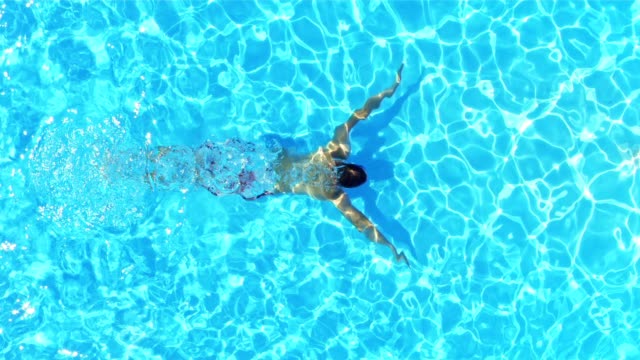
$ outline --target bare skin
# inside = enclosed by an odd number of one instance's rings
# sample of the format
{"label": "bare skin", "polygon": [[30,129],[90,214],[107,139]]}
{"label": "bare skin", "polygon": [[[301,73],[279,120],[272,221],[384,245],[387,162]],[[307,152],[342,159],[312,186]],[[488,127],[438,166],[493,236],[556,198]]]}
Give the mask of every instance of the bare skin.
{"label": "bare skin", "polygon": [[[335,176],[331,176],[338,163],[347,159],[351,153],[350,132],[359,122],[367,119],[371,112],[379,107],[383,99],[393,96],[400,83],[403,64],[397,71],[395,82],[392,86],[367,100],[361,109],[356,110],[345,123],[335,128],[333,139],[325,146],[314,153],[304,156],[297,156],[285,153],[276,171],[282,180],[276,185],[276,193],[283,193],[306,194],[316,199],[331,201],[341,212],[359,231],[364,233],[370,241],[387,246],[391,249],[397,261],[403,261],[409,266],[408,260],[404,254],[396,249],[364,214],[354,207],[345,191],[340,187]],[[292,178],[285,175],[297,169],[306,171],[305,176]]]}

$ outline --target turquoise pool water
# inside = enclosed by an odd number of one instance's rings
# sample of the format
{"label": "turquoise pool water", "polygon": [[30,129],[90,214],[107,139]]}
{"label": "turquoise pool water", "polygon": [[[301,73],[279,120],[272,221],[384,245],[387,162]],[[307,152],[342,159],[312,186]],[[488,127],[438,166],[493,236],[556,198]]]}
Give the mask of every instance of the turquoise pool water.
{"label": "turquoise pool water", "polygon": [[[278,4],[259,1],[107,1],[61,2],[29,0],[0,3],[0,354],[7,359],[490,359],[640,358],[640,263],[640,107],[640,6],[629,1],[500,2],[496,1],[288,1]],[[354,203],[410,258],[412,268],[392,262],[389,249],[370,243],[329,204],[298,196],[280,196],[245,202],[240,196],[217,197],[186,185],[153,189],[144,181],[144,149],[168,145],[197,146],[208,140],[236,137],[261,144],[272,140],[305,153],[326,144],[335,128],[369,97],[390,85],[401,62],[406,65],[398,92],[353,131],[353,161],[367,167],[370,180],[364,187],[348,191]]]}

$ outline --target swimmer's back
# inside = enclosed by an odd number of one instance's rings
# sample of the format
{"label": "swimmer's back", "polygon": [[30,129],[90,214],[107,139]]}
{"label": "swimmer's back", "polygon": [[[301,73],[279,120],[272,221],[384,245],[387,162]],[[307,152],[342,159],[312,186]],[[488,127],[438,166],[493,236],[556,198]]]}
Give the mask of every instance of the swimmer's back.
{"label": "swimmer's back", "polygon": [[334,170],[335,162],[324,148],[320,148],[315,152],[304,156],[291,154],[285,151],[275,169],[278,176],[278,181],[275,188],[277,193],[284,193],[305,194],[321,200],[328,200],[336,198],[341,191],[337,184],[337,179]]}

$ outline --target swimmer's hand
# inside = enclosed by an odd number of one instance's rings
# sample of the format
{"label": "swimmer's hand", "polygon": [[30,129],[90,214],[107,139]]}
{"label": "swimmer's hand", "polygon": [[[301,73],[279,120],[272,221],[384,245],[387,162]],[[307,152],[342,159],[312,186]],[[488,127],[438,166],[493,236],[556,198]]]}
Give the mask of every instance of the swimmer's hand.
{"label": "swimmer's hand", "polygon": [[401,76],[404,65],[405,64],[401,64],[396,74],[396,79],[392,86],[378,94],[368,99],[362,109],[356,110],[352,116],[360,120],[365,120],[369,116],[371,112],[379,107],[383,99],[393,96],[403,77]]}
{"label": "swimmer's hand", "polygon": [[331,200],[334,204],[351,223],[361,232],[365,234],[370,241],[386,246],[392,251],[395,259],[399,262],[403,262],[410,267],[409,261],[403,252],[398,252],[394,245],[388,241],[385,237],[365,215],[353,206],[347,194],[343,192],[338,196]]}
{"label": "swimmer's hand", "polygon": [[349,135],[351,131],[359,121],[365,120],[369,116],[371,112],[379,107],[383,99],[392,96],[395,92],[401,81],[401,75],[404,65],[405,64],[401,64],[397,72],[395,81],[392,86],[378,94],[369,98],[361,109],[356,110],[344,124],[342,124],[335,128],[333,139],[327,144],[326,148],[331,156],[335,159],[346,159],[349,157],[351,150]]}

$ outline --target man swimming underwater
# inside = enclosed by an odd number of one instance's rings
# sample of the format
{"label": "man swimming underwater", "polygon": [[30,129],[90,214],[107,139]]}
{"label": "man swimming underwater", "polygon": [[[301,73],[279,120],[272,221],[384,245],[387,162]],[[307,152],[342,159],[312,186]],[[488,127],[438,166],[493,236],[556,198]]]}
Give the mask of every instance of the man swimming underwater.
{"label": "man swimming underwater", "polygon": [[[207,142],[194,151],[183,147],[160,147],[157,153],[149,156],[154,169],[150,173],[151,181],[156,182],[167,183],[186,176],[189,182],[193,181],[198,185],[207,189],[214,195],[238,194],[249,200],[268,195],[293,193],[308,195],[316,199],[331,201],[356,228],[367,236],[370,241],[387,246],[391,249],[397,261],[403,261],[409,266],[408,260],[405,255],[397,250],[365,215],[353,206],[344,188],[354,188],[366,182],[367,176],[364,167],[346,162],[351,152],[350,131],[361,121],[367,119],[371,112],[379,107],[383,99],[393,95],[400,83],[403,64],[397,71],[395,82],[392,86],[367,100],[362,108],[355,111],[345,123],[336,127],[333,138],[329,143],[312,154],[296,155],[285,150],[279,151],[277,161],[271,161],[263,155],[265,149],[256,150],[256,144],[235,139],[220,143]],[[180,158],[177,172],[175,159]],[[196,156],[185,156],[188,152]],[[167,157],[175,160],[167,162]]]}

